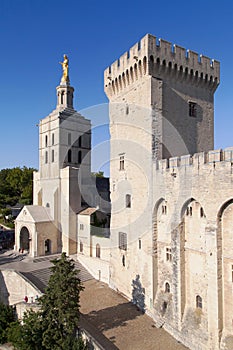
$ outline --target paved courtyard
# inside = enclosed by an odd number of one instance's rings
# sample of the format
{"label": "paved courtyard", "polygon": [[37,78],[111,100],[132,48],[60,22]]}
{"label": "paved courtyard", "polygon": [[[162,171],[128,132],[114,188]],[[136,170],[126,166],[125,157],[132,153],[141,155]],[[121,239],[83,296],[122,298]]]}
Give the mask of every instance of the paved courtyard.
{"label": "paved courtyard", "polygon": [[[90,325],[92,333],[95,332],[97,339],[100,332],[113,344],[106,343],[106,350],[112,350],[116,349],[125,350],[183,350],[188,349],[179,343],[162,328],[156,328],[152,319],[146,315],[137,310],[135,306],[119,294],[110,289],[106,284],[94,280],[84,281],[85,290],[81,294],[81,311],[84,317],[80,321],[86,323],[82,325]],[[100,340],[105,341],[102,337]]]}

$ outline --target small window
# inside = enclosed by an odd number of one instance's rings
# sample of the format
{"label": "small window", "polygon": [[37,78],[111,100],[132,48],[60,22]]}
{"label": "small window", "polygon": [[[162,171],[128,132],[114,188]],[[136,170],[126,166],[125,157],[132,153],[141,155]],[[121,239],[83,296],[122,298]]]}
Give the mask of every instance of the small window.
{"label": "small window", "polygon": [[100,258],[100,246],[97,242],[96,247],[96,258]]}
{"label": "small window", "polygon": [[48,161],[48,152],[46,150],[45,155],[45,162],[47,165]]}
{"label": "small window", "polygon": [[139,244],[139,249],[141,249],[141,240],[140,238],[138,242]]}
{"label": "small window", "polygon": [[189,116],[192,117],[196,117],[196,103],[192,102],[189,102]]}
{"label": "small window", "polygon": [[68,145],[71,145],[71,133],[68,133]]}
{"label": "small window", "polygon": [[126,194],[126,208],[131,208],[131,195],[130,194]]}
{"label": "small window", "polygon": [[80,224],[80,230],[84,230],[84,224]]}
{"label": "small window", "polygon": [[124,170],[124,155],[121,155],[120,158],[120,170]]}
{"label": "small window", "polygon": [[50,206],[50,204],[48,203],[46,203],[46,207],[49,208]]}
{"label": "small window", "polygon": [[202,299],[198,294],[196,297],[196,308],[198,308],[202,309]]}
{"label": "small window", "polygon": [[80,240],[80,253],[83,253],[83,244]]}
{"label": "small window", "polygon": [[170,261],[172,261],[172,257],[171,248],[166,248],[166,261],[172,262]]}
{"label": "small window", "polygon": [[52,135],[52,145],[54,145],[54,132]]}
{"label": "small window", "polygon": [[189,215],[192,216],[192,207],[190,207],[189,210]]}
{"label": "small window", "polygon": [[46,134],[45,139],[45,147],[48,147],[48,136]]}
{"label": "small window", "polygon": [[165,284],[165,293],[170,293],[170,285],[167,281]]}
{"label": "small window", "polygon": [[189,214],[189,207],[187,207],[186,212],[187,217]]}
{"label": "small window", "polygon": [[54,162],[54,150],[52,150],[52,152],[51,161]]}
{"label": "small window", "polygon": [[127,234],[122,232],[119,232],[119,249],[125,250],[126,252],[127,248]]}
{"label": "small window", "polygon": [[129,106],[127,104],[126,109],[126,115],[130,114],[129,113]]}

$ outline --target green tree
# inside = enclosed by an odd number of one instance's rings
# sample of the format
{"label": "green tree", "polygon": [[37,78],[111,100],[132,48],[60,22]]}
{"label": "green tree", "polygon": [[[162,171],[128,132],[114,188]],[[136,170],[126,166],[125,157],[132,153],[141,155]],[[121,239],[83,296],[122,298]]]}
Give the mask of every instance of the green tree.
{"label": "green tree", "polygon": [[67,349],[67,344],[65,344],[66,339],[75,342],[75,337],[78,326],[79,316],[79,308],[80,292],[84,289],[78,276],[78,272],[75,268],[74,261],[68,258],[64,252],[60,259],[51,261],[55,265],[51,267],[52,273],[45,294],[38,300],[41,306],[43,321],[43,323],[45,330],[43,334],[43,344],[46,349],[56,350]]}
{"label": "green tree", "polygon": [[23,204],[32,204],[33,175],[33,171],[36,169],[24,167],[22,168],[18,167],[10,169],[4,169],[0,170],[0,208],[4,208],[8,205],[12,206],[19,202]]}
{"label": "green tree", "polygon": [[0,343],[2,344],[6,342],[7,340],[7,334],[6,330],[11,323],[15,321],[15,312],[12,306],[6,305],[5,305],[2,303],[0,303]]}

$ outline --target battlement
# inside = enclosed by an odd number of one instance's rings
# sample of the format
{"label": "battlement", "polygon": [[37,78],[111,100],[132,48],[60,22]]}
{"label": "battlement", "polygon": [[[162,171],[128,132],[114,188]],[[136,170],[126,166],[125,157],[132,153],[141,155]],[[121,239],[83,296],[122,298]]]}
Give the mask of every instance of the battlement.
{"label": "battlement", "polygon": [[179,157],[174,157],[167,159],[158,160],[156,163],[156,169],[159,170],[163,170],[170,169],[172,172],[176,168],[186,167],[191,166],[200,168],[202,165],[206,164],[210,164],[214,167],[215,167],[217,163],[222,162],[220,163],[229,162],[233,167],[233,147],[230,147],[223,150],[222,149],[216,150],[212,150],[208,152],[205,152],[197,153],[193,155],[186,155]]}
{"label": "battlement", "polygon": [[211,89],[215,90],[219,83],[220,75],[220,63],[205,56],[184,48],[178,45],[173,45],[169,42],[162,39],[158,39],[150,34],[148,34],[139,41],[110,66],[104,71],[104,77],[105,91],[107,95],[111,95],[116,94],[129,85],[143,76],[148,75],[157,76],[163,78],[168,74],[172,77],[172,75],[176,77],[183,75],[187,78],[191,78],[194,83],[208,83]]}

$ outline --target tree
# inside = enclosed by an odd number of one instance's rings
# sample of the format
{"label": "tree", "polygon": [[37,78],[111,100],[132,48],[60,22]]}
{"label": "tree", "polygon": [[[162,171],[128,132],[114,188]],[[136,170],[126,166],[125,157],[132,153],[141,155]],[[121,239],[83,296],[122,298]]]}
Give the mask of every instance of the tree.
{"label": "tree", "polygon": [[64,342],[66,338],[75,339],[79,318],[79,308],[80,292],[84,289],[79,278],[77,277],[78,272],[75,268],[74,261],[69,259],[66,255],[66,253],[62,253],[61,258],[57,260],[53,260],[52,274],[50,278],[46,292],[39,300],[41,306],[43,322],[45,330],[43,334],[43,344],[46,349],[56,350],[67,349],[67,346]]}
{"label": "tree", "polygon": [[15,312],[13,307],[8,305],[4,305],[3,303],[0,303],[0,344],[1,344],[5,343],[7,339],[7,335],[6,330],[11,323],[15,321]]}
{"label": "tree", "polygon": [[86,348],[82,339],[76,337],[76,332],[78,327],[79,315],[79,308],[80,292],[84,289],[78,276],[78,272],[75,268],[74,261],[68,258],[65,253],[62,253],[61,258],[52,261],[53,265],[51,268],[52,274],[49,280],[47,288],[44,295],[38,299],[40,309],[37,313],[31,310],[26,312],[23,317],[22,324],[18,323],[14,323],[8,330],[8,340],[19,350],[85,350]]}
{"label": "tree", "polygon": [[33,175],[35,169],[26,167],[20,168],[21,167],[17,167],[10,169],[4,169],[0,170],[0,208],[5,208],[7,204],[11,206],[19,202],[23,204],[31,204],[32,202]]}

